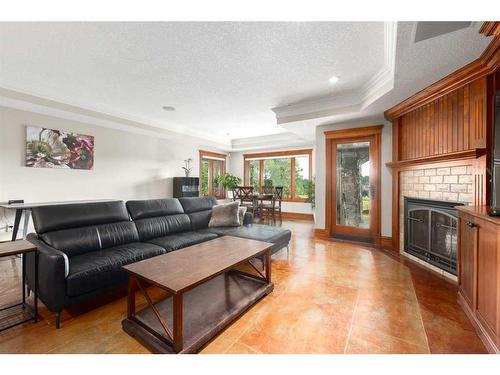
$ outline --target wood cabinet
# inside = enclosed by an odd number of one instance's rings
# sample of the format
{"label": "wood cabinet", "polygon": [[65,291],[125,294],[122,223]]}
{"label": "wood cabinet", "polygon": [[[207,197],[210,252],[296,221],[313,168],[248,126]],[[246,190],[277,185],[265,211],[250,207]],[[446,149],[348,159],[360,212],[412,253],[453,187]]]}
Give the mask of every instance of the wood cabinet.
{"label": "wood cabinet", "polygon": [[494,218],[487,215],[487,206],[468,206],[464,207],[457,207],[459,218],[459,237],[458,251],[459,267],[458,271],[459,291],[459,300],[465,311],[475,327],[479,335],[490,352],[500,353],[500,218]]}

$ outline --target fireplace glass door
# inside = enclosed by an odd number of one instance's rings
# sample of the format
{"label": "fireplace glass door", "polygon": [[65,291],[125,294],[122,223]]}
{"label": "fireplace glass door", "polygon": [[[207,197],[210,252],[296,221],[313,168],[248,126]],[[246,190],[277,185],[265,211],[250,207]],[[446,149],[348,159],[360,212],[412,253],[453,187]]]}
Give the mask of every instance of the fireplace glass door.
{"label": "fireplace glass door", "polygon": [[427,262],[451,273],[456,275],[457,271],[457,215],[454,206],[463,204],[456,202],[433,201],[414,198],[405,198],[405,252],[415,256]]}

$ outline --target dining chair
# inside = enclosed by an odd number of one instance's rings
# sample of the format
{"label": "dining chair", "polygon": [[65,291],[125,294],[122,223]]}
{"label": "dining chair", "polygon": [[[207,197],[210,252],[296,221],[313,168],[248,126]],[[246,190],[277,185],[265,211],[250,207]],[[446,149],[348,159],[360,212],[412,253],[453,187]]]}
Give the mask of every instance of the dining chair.
{"label": "dining chair", "polygon": [[283,186],[277,186],[276,188],[275,186],[274,193],[275,203],[277,203],[277,207],[276,205],[274,209],[278,211],[280,220],[282,220],[282,208],[283,190]]}
{"label": "dining chair", "polygon": [[240,205],[246,207],[249,212],[255,213],[256,208],[254,198],[254,187],[252,186],[237,186],[235,189],[237,195],[237,199],[240,201]]}
{"label": "dining chair", "polygon": [[237,186],[232,189],[233,201],[241,201],[242,194],[242,190],[240,186]]}

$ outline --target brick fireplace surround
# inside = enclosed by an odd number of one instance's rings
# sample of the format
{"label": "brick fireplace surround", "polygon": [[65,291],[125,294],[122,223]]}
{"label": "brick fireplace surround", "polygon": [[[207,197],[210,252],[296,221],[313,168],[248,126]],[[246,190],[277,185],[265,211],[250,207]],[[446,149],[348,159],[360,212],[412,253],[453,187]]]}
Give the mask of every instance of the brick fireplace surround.
{"label": "brick fireplace surround", "polygon": [[444,276],[456,280],[456,277],[432,265],[409,254],[404,251],[404,197],[449,201],[459,202],[468,205],[472,203],[473,199],[473,166],[470,164],[465,164],[461,166],[445,167],[437,167],[400,171],[399,219],[400,223],[399,249],[401,254]]}

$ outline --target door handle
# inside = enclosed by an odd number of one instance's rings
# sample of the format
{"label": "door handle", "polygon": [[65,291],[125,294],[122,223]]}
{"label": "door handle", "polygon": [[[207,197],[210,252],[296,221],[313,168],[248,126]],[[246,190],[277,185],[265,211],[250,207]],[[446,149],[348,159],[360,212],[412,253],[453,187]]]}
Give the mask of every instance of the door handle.
{"label": "door handle", "polygon": [[466,221],[466,224],[469,228],[473,228],[477,226],[472,222],[468,221],[467,223]]}

